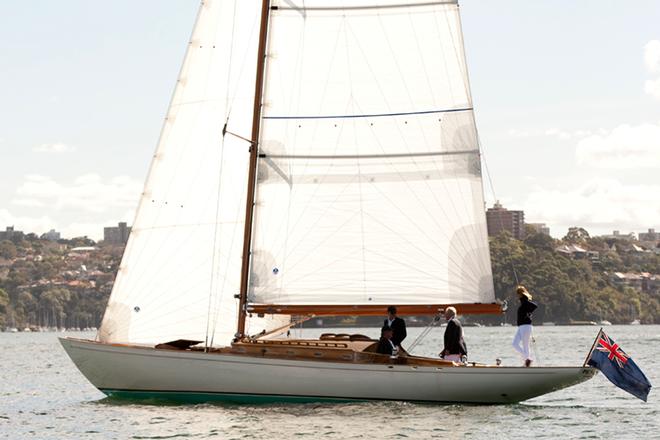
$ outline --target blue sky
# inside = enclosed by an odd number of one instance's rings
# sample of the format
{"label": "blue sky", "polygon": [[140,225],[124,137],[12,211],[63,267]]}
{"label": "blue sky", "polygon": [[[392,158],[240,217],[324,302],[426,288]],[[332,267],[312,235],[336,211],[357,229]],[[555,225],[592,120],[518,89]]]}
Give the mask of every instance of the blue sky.
{"label": "blue sky", "polygon": [[[650,227],[660,228],[660,26],[660,2],[652,0],[625,3],[605,0],[595,1],[463,0],[461,8],[471,83],[481,141],[496,195],[508,208],[525,209],[527,221],[547,222],[554,236],[562,236],[570,225],[582,226],[593,233],[643,231]],[[28,2],[0,2],[0,227],[13,224],[24,231],[44,232],[53,227],[67,236],[82,235],[100,239],[103,226],[131,220],[199,4],[198,0],[115,0],[108,2],[81,0],[35,0]],[[487,198],[491,204],[494,197],[490,185],[486,184]]]}

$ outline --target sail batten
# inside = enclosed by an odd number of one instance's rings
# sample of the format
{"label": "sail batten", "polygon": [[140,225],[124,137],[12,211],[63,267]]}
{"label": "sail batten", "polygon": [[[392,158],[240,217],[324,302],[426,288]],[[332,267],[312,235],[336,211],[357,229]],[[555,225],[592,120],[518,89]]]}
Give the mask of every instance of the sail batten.
{"label": "sail batten", "polygon": [[469,111],[474,110],[471,108],[462,108],[438,110],[427,110],[419,111],[399,112],[366,114],[325,115],[293,115],[289,116],[279,115],[272,115],[263,117],[263,119],[299,119],[303,120],[308,119],[343,119],[366,118],[372,118],[394,116],[418,115],[431,114],[436,114]]}
{"label": "sail batten", "polygon": [[399,153],[355,155],[293,155],[271,154],[262,153],[258,156],[262,158],[281,159],[367,159],[390,158],[420,157],[433,156],[463,155],[466,154],[478,154],[480,150],[476,149],[471,150],[446,151],[428,152],[419,152]]}
{"label": "sail batten", "polygon": [[283,5],[272,6],[272,8],[276,10],[315,11],[340,11],[375,10],[381,10],[401,8],[410,8],[450,4],[457,4],[457,0],[436,0],[438,1],[416,2],[396,2],[389,4],[385,2],[380,2],[380,4],[349,5],[335,6],[328,5],[324,6],[296,6],[291,2],[286,1]]}

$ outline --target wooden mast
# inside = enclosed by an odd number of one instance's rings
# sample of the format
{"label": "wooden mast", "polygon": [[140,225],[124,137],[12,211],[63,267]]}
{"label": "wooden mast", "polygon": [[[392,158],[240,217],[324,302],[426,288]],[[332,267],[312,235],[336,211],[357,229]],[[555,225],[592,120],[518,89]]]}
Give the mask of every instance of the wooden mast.
{"label": "wooden mast", "polygon": [[246,210],[243,245],[238,317],[237,334],[239,338],[245,335],[246,308],[250,261],[253,215],[254,211],[254,201],[256,182],[256,172],[258,156],[258,145],[260,129],[264,76],[265,70],[267,37],[269,14],[270,0],[263,0],[262,4],[255,87],[253,110],[253,120],[251,138],[248,184],[246,203]]}

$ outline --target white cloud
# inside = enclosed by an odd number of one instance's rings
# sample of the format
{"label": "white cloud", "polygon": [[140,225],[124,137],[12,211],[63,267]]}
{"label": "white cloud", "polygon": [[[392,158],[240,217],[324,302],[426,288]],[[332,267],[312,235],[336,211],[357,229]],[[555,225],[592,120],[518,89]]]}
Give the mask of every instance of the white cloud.
{"label": "white cloud", "polygon": [[559,236],[564,235],[569,226],[581,226],[593,233],[601,233],[621,230],[626,232],[644,230],[648,227],[660,226],[660,205],[657,198],[660,193],[660,185],[626,185],[614,179],[593,179],[576,188],[550,189],[538,187],[532,190],[525,204],[525,216],[548,224],[553,227],[553,235]]}
{"label": "white cloud", "polygon": [[11,204],[15,207],[12,212],[6,209],[0,209],[0,228],[13,225],[19,230],[40,234],[54,229],[62,233],[62,237],[69,238],[79,236],[87,236],[95,240],[103,239],[103,227],[115,225],[120,221],[132,222],[142,189],[142,182],[126,176],[121,176],[105,179],[96,174],[85,174],[67,182],[57,181],[49,176],[34,175],[27,175],[17,189]]}
{"label": "white cloud", "polygon": [[16,216],[6,209],[0,209],[0,226],[1,230],[4,230],[6,226],[14,226],[18,230],[25,232],[25,233],[34,232],[39,234],[50,230],[55,223],[50,217],[46,216],[31,217],[29,216]]}
{"label": "white cloud", "polygon": [[134,208],[137,204],[142,188],[142,182],[126,176],[115,177],[104,181],[98,174],[87,174],[77,177],[71,182],[59,183],[49,177],[37,175],[28,175],[16,191],[17,196],[11,203],[15,205],[49,208],[55,210],[71,209],[86,213],[100,213],[113,212],[118,208]]}
{"label": "white cloud", "polygon": [[644,91],[648,94],[655,98],[660,100],[660,78],[659,78],[655,80],[649,80],[645,81],[645,86]]}
{"label": "white cloud", "polygon": [[660,73],[660,40],[650,40],[644,47],[644,63],[646,68],[649,73]]}
{"label": "white cloud", "polygon": [[74,152],[76,149],[75,147],[62,143],[51,143],[49,144],[42,144],[33,148],[34,152],[44,153],[48,153],[57,154]]}
{"label": "white cloud", "polygon": [[591,135],[593,133],[588,130],[582,130],[568,131],[555,128],[550,128],[543,130],[525,130],[511,129],[507,132],[510,137],[517,138],[544,137],[552,137],[563,141],[575,138],[580,138]]}
{"label": "white cloud", "polygon": [[660,167],[660,124],[645,124],[634,126],[623,124],[604,134],[592,135],[578,142],[576,150],[576,157],[578,164],[589,167],[614,169]]}

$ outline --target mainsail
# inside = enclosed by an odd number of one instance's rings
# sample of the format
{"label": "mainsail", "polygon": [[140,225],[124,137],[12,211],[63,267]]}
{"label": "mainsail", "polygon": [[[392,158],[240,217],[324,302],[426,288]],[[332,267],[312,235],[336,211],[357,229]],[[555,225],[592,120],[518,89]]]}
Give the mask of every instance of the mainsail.
{"label": "mainsail", "polygon": [[371,0],[332,2],[327,0],[275,0],[271,2],[264,97],[256,192],[249,300],[250,304],[398,304],[493,303],[494,295],[486,228],[478,141],[471,99],[457,2],[453,1]]}
{"label": "mainsail", "polygon": [[[201,7],[144,189],[130,237],[98,336],[104,342],[153,343],[183,338],[213,341],[217,344],[228,344],[236,330],[237,303],[233,296],[239,292],[239,286],[249,150],[250,143],[240,137],[249,137],[252,121],[260,5],[255,2],[219,0],[205,0]],[[248,330],[256,332],[281,325],[279,319],[252,320]]]}

